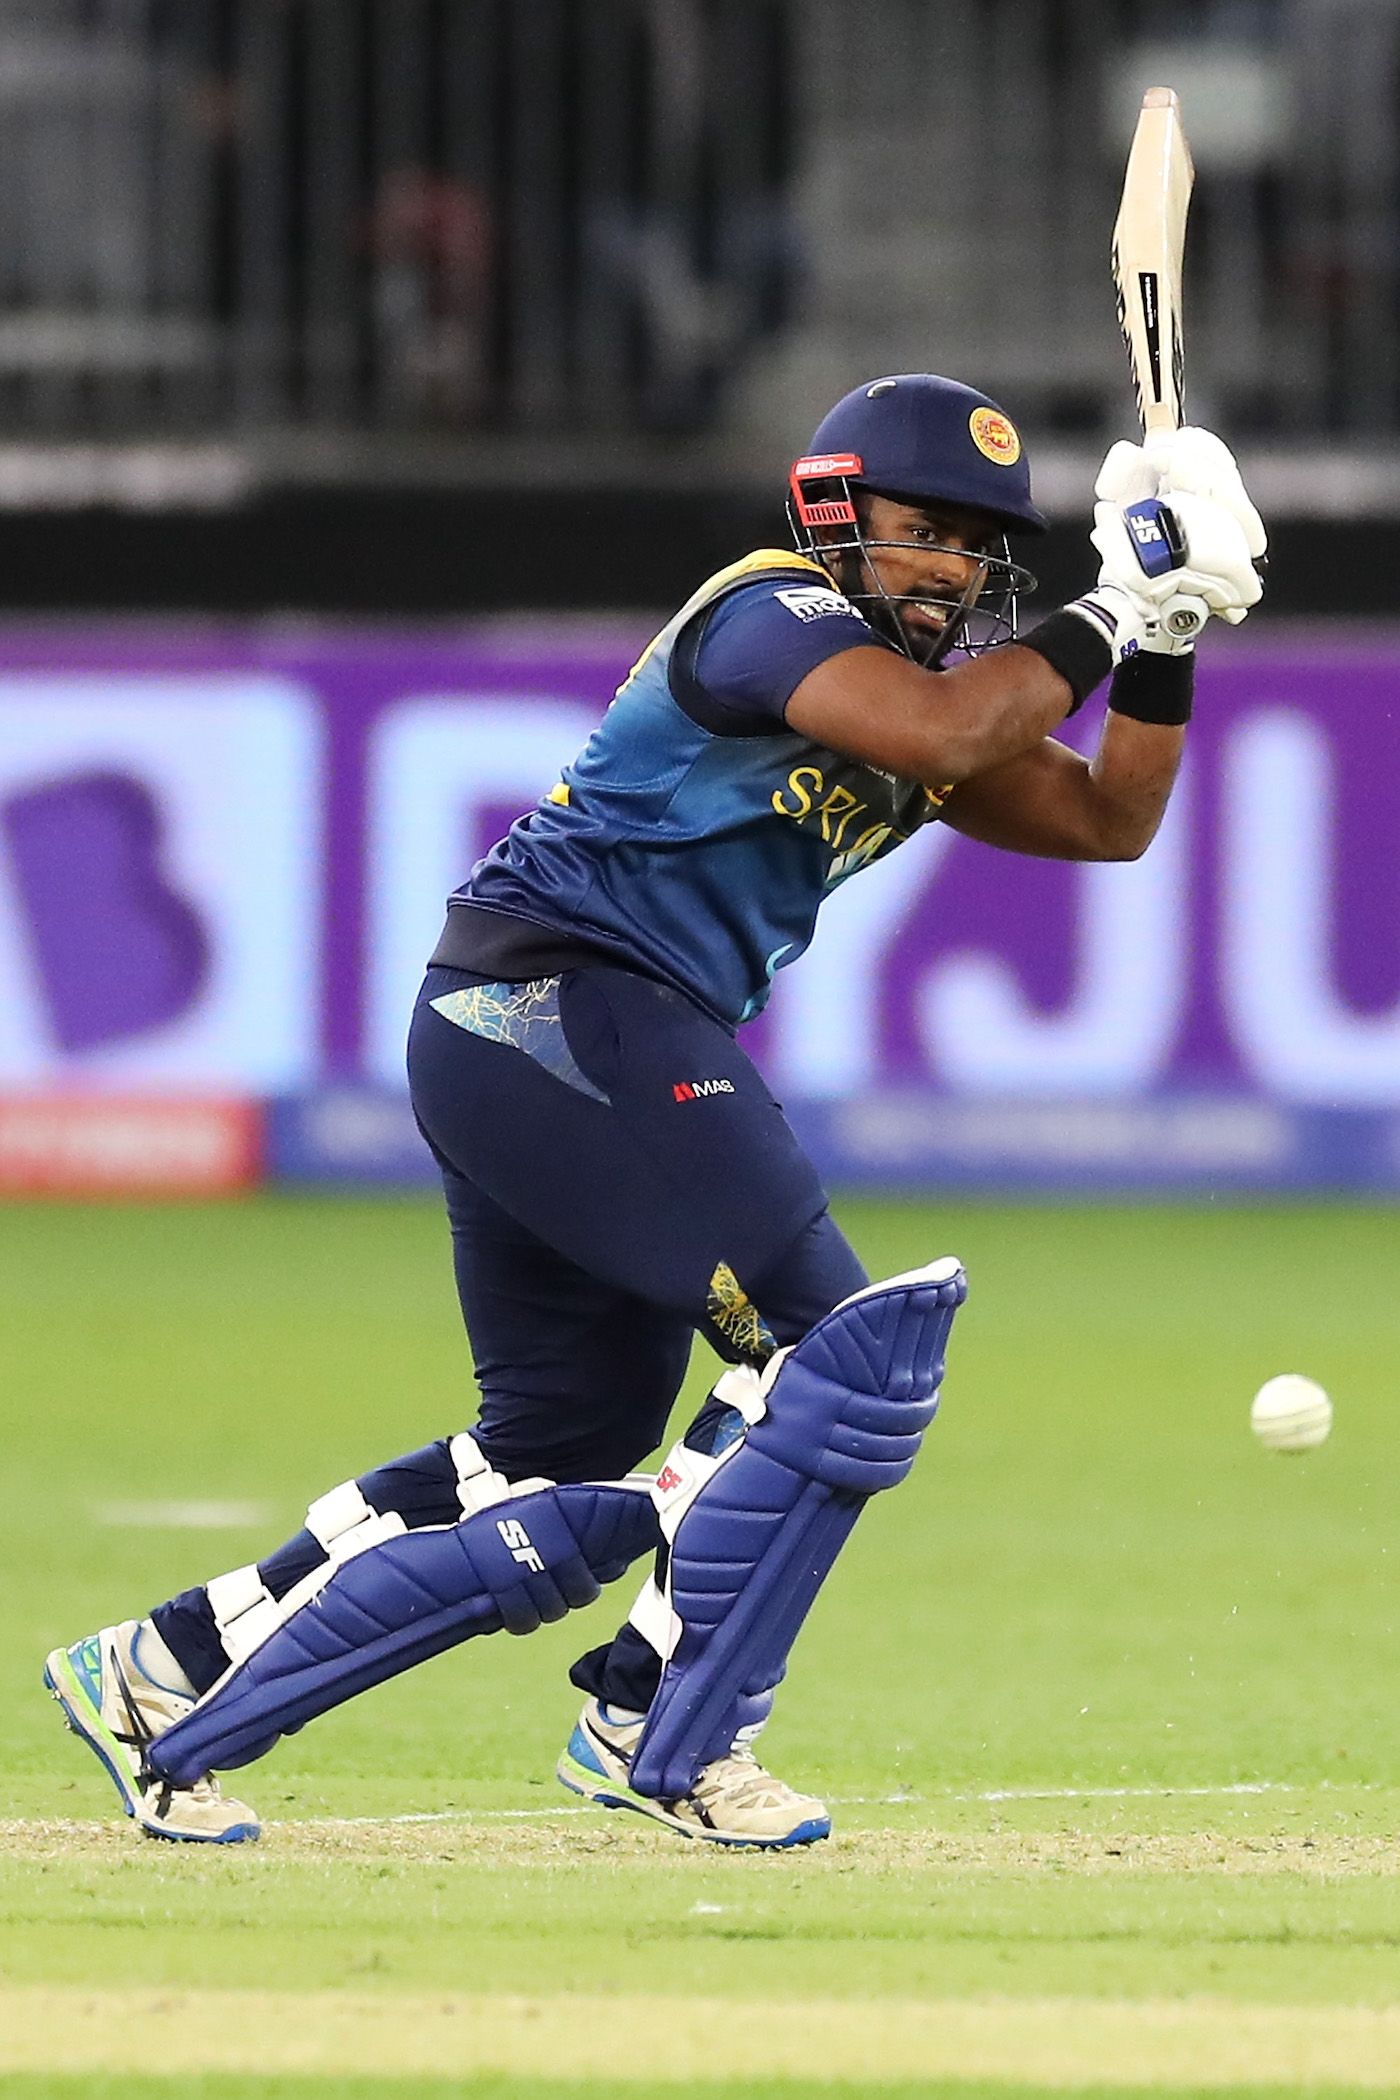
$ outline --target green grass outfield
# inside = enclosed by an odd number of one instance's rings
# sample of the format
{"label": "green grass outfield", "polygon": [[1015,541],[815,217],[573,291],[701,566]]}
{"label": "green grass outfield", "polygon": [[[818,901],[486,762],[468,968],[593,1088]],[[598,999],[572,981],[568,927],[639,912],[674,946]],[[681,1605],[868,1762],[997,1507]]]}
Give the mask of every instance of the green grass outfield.
{"label": "green grass outfield", "polygon": [[[832,1799],[838,1835],[805,1855],[720,1855],[571,1802],[550,1777],[577,1705],[564,1670],[626,1608],[626,1583],[589,1614],[531,1638],[477,1642],[312,1727],[239,1780],[268,1826],[260,1848],[179,1848],[140,1841],[37,1683],[45,1650],[269,1548],[327,1485],[470,1419],[472,1390],[434,1204],[269,1198],[223,1208],[0,1208],[0,1596],[0,2093],[27,2096],[499,2096],[499,2100],[838,2094],[1248,2093],[1400,2091],[1400,1215],[1352,1208],[1066,1209],[847,1203],[841,1214],[876,1275],[954,1249],[971,1272],[940,1416],[910,1484],[873,1505],[813,1615],[766,1741],[775,1768]],[[1264,1454],[1247,1431],[1248,1397],[1265,1375],[1293,1367],[1323,1379],[1338,1403],[1332,1442],[1302,1459]]]}

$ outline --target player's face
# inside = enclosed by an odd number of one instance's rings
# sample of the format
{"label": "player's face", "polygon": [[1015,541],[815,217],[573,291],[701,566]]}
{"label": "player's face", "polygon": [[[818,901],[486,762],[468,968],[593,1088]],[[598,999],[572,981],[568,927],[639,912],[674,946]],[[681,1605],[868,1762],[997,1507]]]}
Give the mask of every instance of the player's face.
{"label": "player's face", "polygon": [[999,536],[985,515],[955,506],[917,506],[872,493],[865,500],[863,527],[867,561],[881,590],[892,600],[900,601],[898,619],[912,641],[926,648],[937,641],[960,606],[974,602],[987,574],[985,558]]}
{"label": "player's face", "polygon": [[[1005,549],[1001,527],[984,513],[951,504],[923,504],[865,490],[858,491],[856,535],[839,526],[817,531],[817,552],[825,541],[833,550],[826,560],[839,587],[855,600],[874,629],[920,664],[931,666],[941,661],[950,648],[969,647],[967,621],[992,570],[1007,583],[1011,579],[1004,556],[991,553],[993,548]],[[993,618],[1003,633],[1008,625],[1001,610]]]}

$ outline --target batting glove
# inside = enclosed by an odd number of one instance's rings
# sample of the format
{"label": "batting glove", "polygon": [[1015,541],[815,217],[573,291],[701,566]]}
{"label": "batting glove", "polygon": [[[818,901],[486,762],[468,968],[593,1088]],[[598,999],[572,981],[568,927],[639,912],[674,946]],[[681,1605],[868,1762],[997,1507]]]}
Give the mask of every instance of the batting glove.
{"label": "batting glove", "polygon": [[[1158,475],[1158,487],[1152,492],[1173,501],[1177,493],[1209,497],[1232,512],[1244,532],[1251,559],[1257,561],[1267,553],[1267,536],[1259,513],[1247,495],[1234,456],[1222,440],[1202,428],[1187,427],[1147,439],[1141,450]],[[1096,488],[1096,495],[1110,496],[1108,491]]]}
{"label": "batting glove", "polygon": [[1147,650],[1171,650],[1194,637],[1209,611],[1237,625],[1263,592],[1255,563],[1267,544],[1262,523],[1244,491],[1233,457],[1221,441],[1203,430],[1190,429],[1158,437],[1147,447],[1120,441],[1110,449],[1096,484],[1095,527],[1091,537],[1104,562],[1099,583],[1112,582],[1140,598],[1148,625]]}
{"label": "batting glove", "polygon": [[[1153,648],[1157,623],[1156,608],[1135,592],[1127,590],[1108,577],[1104,570],[1096,588],[1067,603],[1062,610],[1085,623],[1110,646],[1114,668],[1146,649]],[[1187,640],[1176,647],[1189,648],[1192,644]],[[1026,638],[1034,643],[1034,635]]]}

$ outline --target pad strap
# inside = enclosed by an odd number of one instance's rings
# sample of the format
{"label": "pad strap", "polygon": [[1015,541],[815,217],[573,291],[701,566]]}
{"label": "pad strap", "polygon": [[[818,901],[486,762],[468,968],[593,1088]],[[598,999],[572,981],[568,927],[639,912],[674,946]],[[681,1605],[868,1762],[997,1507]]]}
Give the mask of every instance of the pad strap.
{"label": "pad strap", "polygon": [[[704,1450],[690,1443],[690,1431],[674,1444],[650,1486],[667,1551],[684,1514],[727,1456],[745,1426],[761,1420],[766,1408],[765,1390],[786,1350],[769,1359],[762,1376],[750,1365],[736,1365],[724,1371],[713,1388],[709,1400],[732,1411],[720,1438]],[[627,1622],[665,1664],[682,1630],[658,1575],[649,1575],[633,1604]]]}
{"label": "pad strap", "polygon": [[309,1505],[305,1525],[327,1557],[279,1599],[267,1587],[255,1563],[211,1579],[204,1587],[223,1649],[232,1666],[244,1662],[296,1611],[321,1590],[340,1565],[371,1547],[405,1533],[405,1519],[396,1512],[377,1513],[367,1501],[357,1481],[351,1480],[330,1490]]}
{"label": "pad strap", "polygon": [[206,1584],[206,1595],[225,1654],[234,1663],[242,1661],[282,1623],[283,1614],[277,1600],[263,1583],[257,1564],[250,1564],[213,1578]]}
{"label": "pad strap", "polygon": [[[507,1498],[512,1492],[511,1485],[503,1475],[491,1467],[471,1432],[462,1432],[449,1439],[448,1450],[457,1475],[457,1496],[464,1517]],[[533,1479],[520,1485],[533,1488],[547,1483]]]}

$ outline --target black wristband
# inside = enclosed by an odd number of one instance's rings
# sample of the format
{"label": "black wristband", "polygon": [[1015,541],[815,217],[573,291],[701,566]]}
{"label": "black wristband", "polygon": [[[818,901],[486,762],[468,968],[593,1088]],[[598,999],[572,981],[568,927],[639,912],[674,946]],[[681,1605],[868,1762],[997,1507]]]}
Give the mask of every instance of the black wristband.
{"label": "black wristband", "polygon": [[1079,614],[1063,609],[1050,615],[1026,635],[1018,638],[1022,645],[1038,652],[1069,685],[1075,698],[1069,713],[1074,714],[1089,694],[1113,668],[1113,649],[1106,636]]}
{"label": "black wristband", "polygon": [[1174,655],[1139,653],[1123,662],[1114,673],[1107,703],[1110,710],[1144,723],[1171,726],[1185,725],[1191,717],[1194,674],[1194,652]]}

